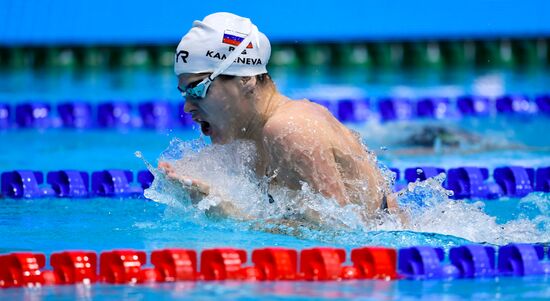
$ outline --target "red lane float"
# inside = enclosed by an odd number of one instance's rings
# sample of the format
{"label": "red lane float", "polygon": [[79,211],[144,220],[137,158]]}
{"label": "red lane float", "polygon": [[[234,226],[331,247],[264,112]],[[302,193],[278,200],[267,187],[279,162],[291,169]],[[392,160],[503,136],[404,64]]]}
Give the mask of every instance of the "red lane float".
{"label": "red lane float", "polygon": [[45,263],[45,255],[38,253],[18,252],[0,256],[0,288],[4,288],[26,286],[40,286],[44,284],[48,284],[51,280],[51,274],[46,273],[46,278],[40,269],[44,267]]}
{"label": "red lane float", "polygon": [[364,248],[353,249],[351,253],[351,259],[358,272],[358,279],[398,279],[396,262],[397,264],[397,253],[395,249],[376,247],[366,247]]}
{"label": "red lane float", "polygon": [[51,267],[52,265],[56,284],[71,284],[82,283],[86,284],[95,283],[97,279],[97,253],[90,251],[64,251],[66,252],[53,253],[50,259]]}
{"label": "red lane float", "polygon": [[357,273],[348,266],[345,270],[342,265],[345,260],[346,256],[345,249],[320,247],[319,248],[305,249],[300,252],[300,272],[303,279],[311,281],[318,280],[326,281],[331,280],[336,280],[347,279],[352,277]]}
{"label": "red lane float", "polygon": [[297,262],[298,254],[296,250],[283,248],[266,248],[262,249],[253,250],[252,257],[252,261],[261,274],[261,279],[269,281],[286,280],[295,280],[298,278],[297,271]]}
{"label": "red lane float", "polygon": [[193,281],[198,278],[197,265],[197,255],[196,251],[187,249],[165,249],[161,250],[153,251],[151,255],[151,262],[155,267],[157,274],[156,281],[161,282],[188,281]]}
{"label": "red lane float", "polygon": [[213,280],[291,281],[295,280],[324,281],[354,279],[383,279],[388,280],[401,278],[396,271],[397,253],[394,249],[374,247],[353,249],[350,256],[354,266],[342,266],[346,259],[345,249],[329,248],[316,248],[301,250],[299,261],[297,250],[281,248],[267,248],[254,250],[252,254],[253,266],[243,266],[247,259],[246,251],[241,249],[223,248],[204,250],[201,255],[201,270],[197,272],[197,254],[194,250],[182,249],[172,249],[156,250],[151,253],[151,262],[155,268],[143,268],[146,262],[146,252],[131,250],[116,250],[100,253],[100,272],[97,276],[97,253],[86,251],[68,251],[51,254],[52,271],[40,271],[46,260],[44,254],[24,253],[16,253],[0,256],[0,287],[25,286],[32,286],[48,284],[75,284],[79,283],[90,284],[97,281],[120,284],[131,284],[149,282],[160,282]]}
{"label": "red lane float", "polygon": [[241,249],[225,248],[219,248],[213,249],[204,250],[201,254],[201,260],[200,269],[203,280],[245,280],[247,276],[251,278],[255,277],[256,272],[243,269],[242,264],[246,263],[247,257],[246,251]]}
{"label": "red lane float", "polygon": [[157,276],[155,275],[151,275],[150,270],[146,270],[142,272],[141,268],[146,262],[146,255],[144,251],[126,250],[112,250],[114,251],[102,252],[100,256],[100,278],[102,282],[117,284],[127,284],[138,283],[146,281],[145,276]]}

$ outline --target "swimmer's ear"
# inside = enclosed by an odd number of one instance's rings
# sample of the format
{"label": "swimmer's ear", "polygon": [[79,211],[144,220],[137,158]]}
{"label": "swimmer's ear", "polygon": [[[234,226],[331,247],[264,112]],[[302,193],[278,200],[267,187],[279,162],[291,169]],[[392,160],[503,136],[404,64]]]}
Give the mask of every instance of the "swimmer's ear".
{"label": "swimmer's ear", "polygon": [[243,76],[245,77],[240,77],[240,82],[243,88],[244,93],[247,94],[252,94],[256,86],[257,82],[256,77],[252,76]]}

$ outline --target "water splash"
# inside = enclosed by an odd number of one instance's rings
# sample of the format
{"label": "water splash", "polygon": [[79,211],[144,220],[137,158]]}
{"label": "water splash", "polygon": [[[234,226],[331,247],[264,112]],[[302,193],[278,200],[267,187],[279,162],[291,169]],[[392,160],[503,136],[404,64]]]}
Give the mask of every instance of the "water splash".
{"label": "water splash", "polygon": [[[523,212],[513,219],[498,224],[496,216],[489,215],[484,211],[485,203],[450,199],[452,192],[443,188],[441,184],[445,179],[444,173],[426,181],[411,183],[398,195],[399,203],[408,217],[408,222],[403,222],[398,216],[382,212],[366,222],[360,206],[353,204],[341,207],[333,200],[316,193],[304,182],[301,190],[295,191],[280,187],[269,187],[269,192],[276,201],[270,204],[267,194],[269,178],[256,178],[252,168],[256,160],[256,150],[253,144],[242,141],[224,145],[208,145],[203,141],[182,141],[175,139],[158,160],[171,162],[178,173],[208,183],[216,183],[215,187],[210,187],[214,193],[194,203],[188,191],[177,181],[168,180],[163,173],[153,169],[155,179],[151,187],[145,191],[145,197],[169,205],[168,214],[176,215],[199,224],[210,223],[220,223],[219,207],[230,206],[230,219],[220,219],[225,227],[259,230],[274,233],[293,235],[306,239],[350,246],[378,244],[397,247],[419,244],[436,245],[446,247],[472,242],[501,245],[511,242],[550,242],[550,215],[547,195],[531,195],[518,202],[517,212]],[[394,174],[383,167],[382,172],[389,182],[395,182]]]}

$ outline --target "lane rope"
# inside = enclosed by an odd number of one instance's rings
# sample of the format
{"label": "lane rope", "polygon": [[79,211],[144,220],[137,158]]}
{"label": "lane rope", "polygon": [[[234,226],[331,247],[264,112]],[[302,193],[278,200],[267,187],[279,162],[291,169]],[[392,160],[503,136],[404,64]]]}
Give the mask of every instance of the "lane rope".
{"label": "lane rope", "polygon": [[[189,128],[194,124],[190,115],[183,112],[183,101],[149,101],[135,104],[123,101],[113,102],[105,102],[95,105],[88,102],[72,101],[55,105],[44,102],[27,102],[13,106],[0,103],[0,130],[34,128],[119,129],[156,129]],[[459,119],[465,117],[485,117],[498,115],[511,116],[550,116],[550,93],[531,97],[524,95],[505,95],[494,99],[482,96],[461,96],[456,98],[442,97],[424,97],[416,99],[397,97],[384,97],[379,99],[361,98],[332,100],[313,98],[312,101],[323,105],[341,121],[349,123],[358,123],[374,120],[382,122],[419,120]]]}
{"label": "lane rope", "polygon": [[[47,197],[71,198],[106,197],[141,197],[144,190],[151,186],[155,176],[148,170],[142,170],[137,172],[134,179],[134,174],[131,170],[107,169],[90,173],[84,171],[70,170],[51,171],[45,174],[39,171],[23,170],[6,171],[1,173],[1,196],[8,198],[24,198],[29,199]],[[418,166],[404,169],[403,178],[401,170],[396,168],[389,169],[395,176],[394,190],[398,191],[404,188],[410,183],[429,179],[445,173],[447,177],[442,186],[454,193],[451,197],[455,199],[496,199],[502,197],[512,197],[521,198],[533,192],[550,192],[550,167],[541,167],[537,168],[517,166],[508,166],[498,167],[493,170],[490,179],[489,168],[474,166],[465,166],[447,169],[431,166]]]}
{"label": "lane rope", "polygon": [[294,249],[274,247],[253,250],[250,259],[252,264],[247,266],[247,253],[245,249],[227,248],[206,249],[200,252],[200,267],[197,258],[198,251],[190,249],[173,248],[152,251],[149,257],[153,267],[147,267],[147,252],[131,249],[122,249],[100,252],[99,257],[95,252],[77,250],[56,252],[50,255],[51,270],[45,269],[46,257],[43,253],[19,252],[0,255],[0,288],[40,286],[44,285],[91,284],[98,282],[116,284],[135,284],[161,282],[194,281],[332,281],[367,279],[395,280],[406,279],[414,280],[480,278],[539,276],[550,276],[550,249],[547,259],[543,245],[533,244],[511,244],[499,247],[498,252],[491,246],[470,244],[451,248],[446,257],[443,247],[418,246],[398,249],[382,247],[365,247],[353,249],[349,257],[350,265],[346,260],[346,250],[341,248],[317,247],[298,251]]}

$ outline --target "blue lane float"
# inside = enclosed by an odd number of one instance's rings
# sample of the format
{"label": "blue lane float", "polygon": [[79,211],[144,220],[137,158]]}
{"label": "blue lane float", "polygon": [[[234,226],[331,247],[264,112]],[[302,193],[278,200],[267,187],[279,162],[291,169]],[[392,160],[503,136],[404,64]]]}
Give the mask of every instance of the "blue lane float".
{"label": "blue lane float", "polygon": [[57,108],[58,110],[58,114],[61,119],[62,125],[67,128],[87,129],[92,127],[94,123],[93,117],[92,106],[90,103],[82,102],[64,102],[66,103],[59,104]]}
{"label": "blue lane float", "polygon": [[58,197],[81,198],[89,196],[89,177],[88,173],[79,171],[71,170],[64,170],[60,171],[49,172],[47,175],[47,183],[50,184],[56,195]]}
{"label": "blue lane float", "polygon": [[425,97],[427,98],[422,98],[418,100],[417,105],[417,116],[423,118],[442,119],[446,117],[450,116],[451,112],[450,106],[450,102],[449,98],[443,97]]}
{"label": "blue lane float", "polygon": [[460,113],[466,116],[486,116],[490,114],[490,103],[488,97],[480,96],[462,96],[457,98],[457,107]]}
{"label": "blue lane float", "polygon": [[495,180],[503,190],[503,194],[507,196],[514,197],[523,197],[532,192],[535,185],[533,185],[534,181],[534,169],[517,166],[511,166],[507,167],[500,167],[495,169],[493,176]]}
{"label": "blue lane float", "polygon": [[163,101],[156,102],[152,101],[140,104],[139,103],[138,109],[143,123],[143,127],[150,129],[164,129],[169,128],[176,125],[172,116],[173,109],[170,103]]}
{"label": "blue lane float", "polygon": [[544,249],[542,245],[520,244],[510,244],[499,248],[498,269],[500,274],[504,276],[523,276],[546,275],[550,275],[550,261],[544,261]]}
{"label": "blue lane float", "polygon": [[0,103],[0,129],[5,129],[9,128],[10,124],[10,107],[6,104],[4,104]]}
{"label": "blue lane float", "polygon": [[[493,199],[503,196],[514,197],[522,197],[534,191],[550,192],[550,167],[541,167],[537,169],[535,179],[535,172],[533,168],[529,168],[518,166],[498,167],[493,172],[493,181],[489,181],[489,173],[488,169],[480,167],[464,167],[452,168],[447,171],[443,168],[430,166],[423,166],[405,169],[405,182],[409,183],[417,181],[423,181],[429,178],[436,176],[441,173],[446,173],[446,179],[443,184],[444,187],[454,192],[453,198],[457,199],[470,198]],[[394,190],[399,190],[404,186],[396,176],[396,185]],[[395,172],[394,168],[389,169]]]}
{"label": "blue lane float", "polygon": [[426,246],[417,246],[400,249],[398,255],[398,271],[404,278],[414,280],[437,279],[473,278],[482,278],[502,276],[531,276],[550,275],[550,260],[544,260],[544,246],[534,244],[511,244],[499,247],[497,264],[497,253],[494,247],[485,245],[479,245],[472,244],[450,248],[448,261],[445,261],[445,254],[442,248]]}
{"label": "blue lane float", "polygon": [[499,113],[515,113],[524,114],[533,113],[535,108],[534,107],[527,96],[523,95],[507,95],[496,98],[496,108]]}
{"label": "blue lane float", "polygon": [[132,186],[131,183],[133,180],[133,174],[131,171],[123,170],[105,170],[92,173],[92,193],[97,196],[108,197],[113,197],[120,196],[124,197],[131,196],[140,196],[143,192],[143,188]]}
{"label": "blue lane float", "polygon": [[[67,128],[87,129],[96,127],[121,129],[140,128],[161,130],[171,128],[188,127],[194,124],[190,115],[185,113],[183,103],[178,101],[150,100],[134,105],[128,101],[111,101],[100,103],[95,107],[87,101],[74,101],[64,102],[55,106],[40,101],[34,102],[26,102],[15,106],[15,122],[13,122],[12,110],[8,104],[0,104],[0,129],[21,128],[53,128],[61,126]],[[550,94],[543,94],[533,98],[523,95],[504,95],[493,100],[483,96],[461,96],[453,99],[446,97],[424,97],[416,99],[397,97],[384,97],[374,101],[368,98],[328,100],[322,99],[310,99],[324,106],[342,122],[353,123],[361,123],[372,119],[384,122],[424,119],[458,118],[471,116],[480,117],[498,114],[509,115],[532,116],[538,111],[545,116],[550,115]],[[376,103],[376,109],[372,109],[374,103]]]}
{"label": "blue lane float", "polygon": [[42,173],[37,171],[23,170],[18,170],[20,171],[4,172],[1,176],[1,186],[3,195],[10,198],[37,198],[49,196],[54,196],[54,190],[49,187],[41,187],[40,185],[45,181]]}
{"label": "blue lane float", "polygon": [[131,127],[132,117],[131,110],[132,112],[132,105],[128,102],[124,102],[110,102],[99,104],[98,109],[98,123],[99,127],[106,128],[127,128]]}
{"label": "blue lane float", "polygon": [[137,177],[137,181],[141,184],[141,188],[144,189],[146,189],[150,187],[153,182],[154,178],[154,176],[150,171],[146,170],[141,170],[143,171],[139,171]]}
{"label": "blue lane float", "polygon": [[91,190],[90,187],[90,175],[84,171],[66,170],[55,171],[47,173],[47,186],[41,185],[45,182],[43,173],[38,171],[17,170],[15,171],[3,172],[1,176],[1,190],[2,196],[16,199],[23,198],[30,199],[46,197],[73,198],[102,197],[138,197],[142,195],[144,190],[150,186],[154,177],[149,171],[145,170],[138,173],[138,179],[139,185],[133,182],[133,172],[126,170],[106,170],[93,172],[91,176]]}
{"label": "blue lane float", "polygon": [[425,166],[421,166],[419,167],[414,167],[405,169],[405,180],[409,183],[414,182],[418,180],[423,181],[429,178],[432,178],[442,173],[445,173],[445,169],[437,167]]}
{"label": "blue lane float", "polygon": [[[52,171],[47,174],[47,186],[43,185],[44,176],[42,172],[23,170],[8,171],[1,174],[1,192],[4,197],[15,198],[37,198],[50,196],[57,197],[69,197],[80,198],[97,196],[104,197],[133,197],[142,195],[143,190],[149,188],[154,179],[154,175],[146,169],[136,173],[136,183],[134,183],[134,174],[128,170],[109,169],[95,172],[90,175],[84,171],[66,170]],[[523,197],[534,191],[550,192],[550,167],[541,167],[537,169],[517,166],[511,166],[495,168],[492,181],[487,168],[469,166],[452,168],[447,171],[439,167],[420,166],[405,169],[405,184],[400,177],[401,171],[396,168],[390,168],[390,171],[396,174],[395,192],[405,188],[407,183],[425,180],[443,173],[447,174],[442,186],[453,191],[455,199],[494,199],[502,196],[515,197]]]}
{"label": "blue lane float", "polygon": [[545,114],[550,114],[550,94],[545,94],[547,95],[541,95],[537,96],[535,101],[538,108],[540,112],[547,113]]}
{"label": "blue lane float", "polygon": [[51,126],[51,107],[49,104],[40,102],[36,102],[32,103],[26,103],[17,105],[15,113],[16,123],[18,127],[25,128],[46,128]]}
{"label": "blue lane float", "polygon": [[384,121],[406,120],[413,119],[414,115],[413,105],[411,100],[406,98],[384,98],[379,101],[378,106],[381,120]]}
{"label": "blue lane float", "polygon": [[497,273],[495,263],[495,250],[492,246],[472,245],[463,246],[451,248],[449,255],[450,262],[458,269],[460,278],[494,277]]}
{"label": "blue lane float", "polygon": [[537,169],[536,176],[536,181],[535,190],[538,191],[542,191],[549,192],[550,190],[550,167],[545,167],[547,168],[541,168]]}
{"label": "blue lane float", "polygon": [[503,195],[502,190],[498,184],[491,182],[489,183],[485,181],[489,179],[489,172],[487,168],[475,167],[461,167],[448,169],[446,187],[454,192],[453,198],[457,199],[472,198],[478,198],[495,199],[500,197]]}
{"label": "blue lane float", "polygon": [[426,246],[418,246],[415,247],[400,249],[398,253],[398,270],[401,275],[408,279],[416,280],[437,279],[449,279],[458,278],[460,274],[459,268],[451,264],[443,264],[445,255],[443,249]]}
{"label": "blue lane float", "polygon": [[366,99],[343,99],[337,102],[337,109],[338,115],[336,115],[340,121],[344,122],[357,123],[364,122],[368,120],[371,113],[370,100],[365,98]]}

